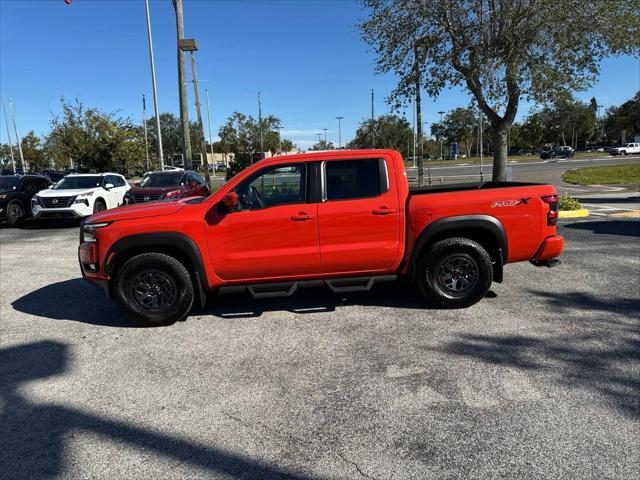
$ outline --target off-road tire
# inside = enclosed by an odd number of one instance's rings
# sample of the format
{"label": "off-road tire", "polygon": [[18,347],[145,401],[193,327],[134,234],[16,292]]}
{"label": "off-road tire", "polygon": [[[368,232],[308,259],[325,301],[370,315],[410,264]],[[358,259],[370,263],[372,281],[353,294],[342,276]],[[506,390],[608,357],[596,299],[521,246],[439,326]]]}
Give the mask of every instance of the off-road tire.
{"label": "off-road tire", "polygon": [[[188,271],[182,263],[173,257],[162,253],[147,253],[134,256],[125,263],[119,271],[116,278],[114,292],[120,307],[127,318],[140,326],[167,326],[184,319],[188,314],[193,304],[194,298],[194,286]],[[156,301],[154,306],[154,293]]]}
{"label": "off-road tire", "polygon": [[420,290],[430,303],[440,308],[463,308],[471,306],[479,301],[486,295],[493,281],[493,268],[490,256],[483,246],[471,239],[460,237],[455,237],[441,240],[433,244],[430,249],[419,258],[416,271],[416,280]]}

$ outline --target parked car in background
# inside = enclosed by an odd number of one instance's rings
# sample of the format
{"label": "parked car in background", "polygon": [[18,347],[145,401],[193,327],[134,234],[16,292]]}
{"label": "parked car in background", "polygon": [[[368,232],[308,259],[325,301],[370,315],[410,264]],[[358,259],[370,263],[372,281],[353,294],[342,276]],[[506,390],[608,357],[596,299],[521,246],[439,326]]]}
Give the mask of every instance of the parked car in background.
{"label": "parked car in background", "polygon": [[31,199],[31,210],[34,218],[82,218],[101,211],[117,207],[123,204],[125,193],[131,188],[122,175],[111,173],[101,174],[72,174],[68,175],[47,190],[40,191]]}
{"label": "parked car in background", "polygon": [[614,147],[609,150],[609,154],[613,156],[620,155],[631,155],[640,154],[640,143],[629,143],[623,146]]}
{"label": "parked car in background", "polygon": [[66,176],[67,175],[63,172],[58,171],[54,170],[41,170],[43,171],[35,172],[35,173],[39,174],[48,178],[51,182],[56,183]]}
{"label": "parked car in background", "polygon": [[211,192],[200,175],[193,171],[181,171],[161,171],[148,173],[141,182],[135,184],[127,193],[125,197],[125,204],[130,204],[141,203],[160,200],[171,200],[196,196],[208,196]]}
{"label": "parked car in background", "polygon": [[14,175],[0,176],[0,221],[7,221],[9,225],[15,226],[25,218],[31,215],[31,210],[30,205],[32,197],[39,191],[45,189],[49,186],[50,182],[45,176],[30,174],[32,175]]}
{"label": "parked car in background", "polygon": [[542,159],[565,158],[571,158],[575,155],[575,151],[572,147],[568,146],[560,146],[554,148],[550,150],[545,150],[541,152],[540,157]]}

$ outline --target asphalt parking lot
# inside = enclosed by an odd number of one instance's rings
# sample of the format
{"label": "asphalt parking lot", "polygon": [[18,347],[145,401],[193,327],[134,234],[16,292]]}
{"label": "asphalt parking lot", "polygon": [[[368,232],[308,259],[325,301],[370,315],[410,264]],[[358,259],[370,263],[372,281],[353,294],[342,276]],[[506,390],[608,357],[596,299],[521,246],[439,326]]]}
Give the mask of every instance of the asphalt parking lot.
{"label": "asphalt parking lot", "polygon": [[640,478],[640,220],[605,216],[562,223],[559,230],[568,239],[562,266],[550,270],[520,263],[506,267],[504,284],[494,284],[492,295],[470,309],[453,311],[430,310],[409,285],[381,285],[372,293],[335,296],[320,290],[306,290],[289,299],[253,301],[246,295],[212,297],[207,307],[171,328],[136,329],[123,320],[114,304],[80,278],[76,255],[78,233],[76,225],[27,223],[23,229],[0,228],[0,466],[2,478],[237,478],[344,479],[521,478]]}

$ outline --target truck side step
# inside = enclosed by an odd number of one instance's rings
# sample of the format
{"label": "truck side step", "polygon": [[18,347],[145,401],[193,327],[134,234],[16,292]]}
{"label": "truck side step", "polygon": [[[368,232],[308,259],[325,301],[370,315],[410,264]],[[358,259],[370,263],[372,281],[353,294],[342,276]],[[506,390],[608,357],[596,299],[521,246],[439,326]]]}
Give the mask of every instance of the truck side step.
{"label": "truck side step", "polygon": [[386,276],[358,277],[338,278],[323,280],[303,280],[295,282],[267,283],[229,286],[219,288],[218,292],[222,294],[227,293],[240,293],[246,291],[255,299],[283,297],[287,297],[292,295],[296,292],[298,288],[315,287],[325,285],[334,293],[345,293],[367,291],[371,289],[375,283],[394,281],[397,279],[397,275],[384,275]]}

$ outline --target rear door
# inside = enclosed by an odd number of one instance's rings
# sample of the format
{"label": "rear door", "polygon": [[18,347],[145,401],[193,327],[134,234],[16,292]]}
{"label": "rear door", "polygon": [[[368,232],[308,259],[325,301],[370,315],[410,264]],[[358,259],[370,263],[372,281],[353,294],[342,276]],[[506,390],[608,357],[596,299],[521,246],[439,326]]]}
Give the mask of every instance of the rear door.
{"label": "rear door", "polygon": [[308,186],[309,166],[302,162],[285,165],[277,165],[265,167],[246,179],[234,189],[239,198],[239,208],[235,211],[222,214],[215,210],[210,211],[205,219],[205,229],[210,256],[217,275],[225,280],[249,281],[259,279],[282,278],[296,276],[320,274],[320,261],[318,239],[317,203],[309,203]]}
{"label": "rear door", "polygon": [[400,253],[401,231],[401,210],[405,205],[400,205],[397,190],[390,181],[389,172],[393,172],[391,160],[382,158],[350,159],[327,157],[322,164],[323,188],[323,200],[318,208],[320,247],[320,253],[323,273],[338,274],[338,273],[379,272],[391,269]]}

